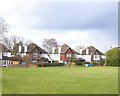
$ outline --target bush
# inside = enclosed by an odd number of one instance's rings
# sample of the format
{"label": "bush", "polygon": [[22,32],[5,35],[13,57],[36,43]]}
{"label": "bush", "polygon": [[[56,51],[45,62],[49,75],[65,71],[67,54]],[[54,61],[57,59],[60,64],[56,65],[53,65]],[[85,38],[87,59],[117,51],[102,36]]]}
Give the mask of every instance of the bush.
{"label": "bush", "polygon": [[119,58],[120,60],[120,50],[117,48],[112,48],[114,49],[110,49],[110,50],[106,52],[106,58],[108,67],[109,66],[118,66],[120,61]]}
{"label": "bush", "polygon": [[105,64],[105,60],[100,60],[99,64],[103,66]]}
{"label": "bush", "polygon": [[119,66],[118,61],[119,60],[115,60],[111,59],[112,60],[107,60],[107,65],[110,66]]}
{"label": "bush", "polygon": [[52,63],[59,63],[59,61],[57,60],[53,60]]}
{"label": "bush", "polygon": [[94,61],[91,63],[95,66],[98,66],[98,62]]}
{"label": "bush", "polygon": [[75,63],[77,64],[75,65],[82,65],[83,63],[79,61]]}
{"label": "bush", "polygon": [[87,62],[83,62],[83,64],[90,64],[90,62],[86,61]]}
{"label": "bush", "polygon": [[[55,66],[53,67],[58,66],[64,66],[64,63],[46,63],[45,62],[44,67],[52,67]],[[39,62],[38,67],[42,67],[42,64],[40,63]]]}
{"label": "bush", "polygon": [[71,57],[70,60],[71,64],[73,62],[75,62],[75,58],[73,57]]}

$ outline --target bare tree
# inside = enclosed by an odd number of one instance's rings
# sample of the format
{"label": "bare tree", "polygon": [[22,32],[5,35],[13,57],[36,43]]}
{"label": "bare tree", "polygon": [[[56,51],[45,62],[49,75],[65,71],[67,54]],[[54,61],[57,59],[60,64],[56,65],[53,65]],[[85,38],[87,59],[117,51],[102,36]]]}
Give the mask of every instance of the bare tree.
{"label": "bare tree", "polygon": [[7,48],[12,49],[13,48],[13,44],[12,44],[10,39],[12,39],[5,36],[4,37],[4,42]]}
{"label": "bare tree", "polygon": [[75,49],[79,54],[80,50],[81,49],[85,49],[85,46],[83,45],[78,45],[80,46],[76,46]]}
{"label": "bare tree", "polygon": [[27,55],[23,57],[22,58],[22,59],[25,63],[26,61],[27,66],[29,66],[30,62],[31,64],[30,57],[31,56]]}
{"label": "bare tree", "polygon": [[0,35],[3,36],[4,34],[4,33],[8,32],[8,30],[10,27],[3,18],[0,17]]}
{"label": "bare tree", "polygon": [[13,49],[13,48],[15,45],[16,44],[20,42],[21,42],[22,45],[23,41],[23,37],[19,37],[14,35],[15,36],[9,36],[11,37],[4,36],[4,40],[5,44],[9,49]]}
{"label": "bare tree", "polygon": [[27,40],[27,41],[22,37],[17,36],[13,35],[15,36],[9,36],[11,37],[4,36],[4,40],[5,44],[8,48],[12,50],[12,54],[15,55],[17,54],[19,49],[19,45],[22,46],[22,47],[27,45],[31,43],[32,41],[31,40]]}
{"label": "bare tree", "polygon": [[45,51],[48,51],[46,52],[51,53],[52,49],[52,47],[57,47],[58,45],[56,39],[52,38],[50,39],[45,39],[42,41],[42,45]]}

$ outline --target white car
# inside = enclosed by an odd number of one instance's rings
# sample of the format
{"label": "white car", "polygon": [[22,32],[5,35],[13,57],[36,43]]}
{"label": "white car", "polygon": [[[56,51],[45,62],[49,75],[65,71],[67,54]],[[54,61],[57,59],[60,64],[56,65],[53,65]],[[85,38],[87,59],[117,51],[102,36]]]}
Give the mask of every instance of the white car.
{"label": "white car", "polygon": [[2,64],[2,67],[8,67],[8,65],[6,64]]}

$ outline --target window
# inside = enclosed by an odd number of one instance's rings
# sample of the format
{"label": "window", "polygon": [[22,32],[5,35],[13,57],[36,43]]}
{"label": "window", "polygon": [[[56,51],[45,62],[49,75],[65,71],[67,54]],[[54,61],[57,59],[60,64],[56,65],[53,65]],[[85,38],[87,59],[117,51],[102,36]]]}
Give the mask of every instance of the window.
{"label": "window", "polygon": [[33,52],[33,57],[38,57],[38,55],[36,51],[34,54]]}
{"label": "window", "polygon": [[3,56],[7,56],[7,52],[5,52],[4,51]]}
{"label": "window", "polygon": [[65,55],[69,58],[71,57],[71,54],[69,54]]}
{"label": "window", "polygon": [[95,59],[99,58],[99,55],[94,55],[94,58],[97,58]]}

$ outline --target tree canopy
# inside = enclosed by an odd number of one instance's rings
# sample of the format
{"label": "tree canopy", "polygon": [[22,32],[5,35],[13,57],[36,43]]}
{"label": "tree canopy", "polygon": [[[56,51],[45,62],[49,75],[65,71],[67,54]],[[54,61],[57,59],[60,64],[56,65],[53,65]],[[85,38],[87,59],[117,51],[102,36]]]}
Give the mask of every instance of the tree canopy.
{"label": "tree canopy", "polygon": [[120,62],[120,51],[118,47],[111,49],[110,50],[106,52],[106,57],[107,65],[110,66],[118,66],[118,65]]}

